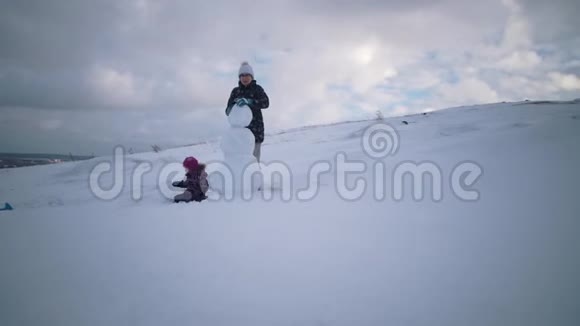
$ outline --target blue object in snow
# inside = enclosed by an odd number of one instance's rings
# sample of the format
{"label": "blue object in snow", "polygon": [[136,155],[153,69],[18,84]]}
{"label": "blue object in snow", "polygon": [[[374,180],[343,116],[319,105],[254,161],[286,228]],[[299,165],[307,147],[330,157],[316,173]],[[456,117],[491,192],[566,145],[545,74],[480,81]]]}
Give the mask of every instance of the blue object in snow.
{"label": "blue object in snow", "polygon": [[4,208],[0,208],[0,211],[5,210],[13,210],[13,208],[9,203],[5,203],[5,207]]}

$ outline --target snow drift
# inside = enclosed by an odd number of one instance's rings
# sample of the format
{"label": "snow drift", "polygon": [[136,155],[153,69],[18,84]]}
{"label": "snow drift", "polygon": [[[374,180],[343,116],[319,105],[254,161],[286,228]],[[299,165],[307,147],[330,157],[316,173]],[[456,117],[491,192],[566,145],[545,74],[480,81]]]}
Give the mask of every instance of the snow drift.
{"label": "snow drift", "polygon": [[[0,170],[0,202],[10,202],[15,210],[0,212],[0,325],[523,325],[578,325],[580,321],[580,203],[578,193],[580,158],[580,102],[521,102],[458,108],[383,120],[396,129],[400,142],[396,154],[380,159],[369,157],[362,148],[361,137],[374,120],[295,129],[265,137],[263,162],[280,161],[290,168],[295,189],[308,185],[310,167],[317,162],[328,162],[333,169],[338,152],[350,159],[366,163],[369,168],[346,181],[353,188],[356,176],[367,181],[366,194],[355,200],[344,200],[336,190],[335,170],[319,176],[317,195],[308,201],[280,199],[274,183],[263,191],[274,195],[271,201],[256,196],[251,200],[217,200],[188,204],[172,204],[160,193],[159,174],[162,168],[192,154],[204,162],[220,160],[219,142],[152,153],[125,156],[122,172],[127,183],[115,200],[100,201],[89,188],[88,175],[97,163],[112,159],[107,157],[75,163]],[[441,171],[442,200],[434,201],[428,188],[423,200],[413,200],[411,184],[405,184],[403,200],[392,200],[391,174],[402,162],[432,162]],[[484,172],[471,187],[479,193],[478,201],[464,201],[452,192],[451,171],[462,162],[474,162]],[[129,184],[136,165],[150,163],[153,170],[143,176],[141,200],[133,200]],[[376,201],[371,185],[385,177],[385,199]],[[378,176],[372,168],[380,160],[386,174]]]}

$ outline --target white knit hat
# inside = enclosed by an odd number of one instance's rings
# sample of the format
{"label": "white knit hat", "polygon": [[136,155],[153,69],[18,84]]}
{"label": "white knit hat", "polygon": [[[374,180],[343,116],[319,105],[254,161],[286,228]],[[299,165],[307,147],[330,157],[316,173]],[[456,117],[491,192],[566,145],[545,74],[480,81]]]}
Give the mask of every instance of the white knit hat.
{"label": "white knit hat", "polygon": [[242,75],[243,74],[249,74],[253,77],[254,77],[254,73],[252,68],[249,64],[249,63],[244,61],[243,63],[242,61],[241,67],[240,65],[238,76]]}

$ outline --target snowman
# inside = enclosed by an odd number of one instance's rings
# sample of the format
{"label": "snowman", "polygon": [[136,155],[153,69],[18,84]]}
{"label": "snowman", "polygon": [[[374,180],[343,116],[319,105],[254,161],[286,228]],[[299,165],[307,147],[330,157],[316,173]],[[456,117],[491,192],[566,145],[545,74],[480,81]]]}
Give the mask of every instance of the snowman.
{"label": "snowman", "polygon": [[246,127],[251,123],[253,116],[251,109],[244,103],[242,106],[235,104],[231,109],[227,118],[229,126],[225,131],[221,141],[221,147],[224,157],[224,163],[228,166],[232,173],[233,179],[234,194],[238,196],[242,194],[252,192],[260,188],[260,184],[255,182],[248,182],[244,180],[244,173],[248,174],[253,172],[260,167],[253,153],[255,142],[255,135]]}

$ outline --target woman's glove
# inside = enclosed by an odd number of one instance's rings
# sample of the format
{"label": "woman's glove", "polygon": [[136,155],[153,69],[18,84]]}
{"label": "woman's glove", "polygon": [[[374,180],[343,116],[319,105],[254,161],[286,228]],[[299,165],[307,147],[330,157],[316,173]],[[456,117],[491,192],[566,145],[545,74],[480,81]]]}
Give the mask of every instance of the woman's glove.
{"label": "woman's glove", "polygon": [[241,106],[248,105],[246,106],[251,106],[253,104],[253,100],[252,99],[240,98],[235,100],[236,105]]}

